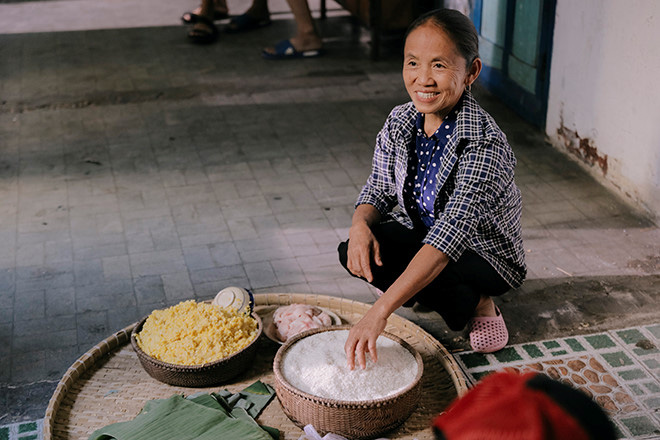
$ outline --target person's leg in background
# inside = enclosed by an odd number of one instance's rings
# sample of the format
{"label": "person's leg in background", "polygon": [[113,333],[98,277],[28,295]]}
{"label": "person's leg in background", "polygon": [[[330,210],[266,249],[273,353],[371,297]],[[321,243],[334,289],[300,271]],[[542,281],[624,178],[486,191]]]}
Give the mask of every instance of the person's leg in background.
{"label": "person's leg in background", "polygon": [[194,24],[188,34],[190,41],[197,44],[208,44],[214,42],[217,38],[218,34],[218,30],[214,23],[216,10],[228,12],[226,0],[203,0],[199,9],[199,13],[187,13],[181,18],[185,22],[188,17],[189,23]]}
{"label": "person's leg in background", "polygon": [[287,0],[294,17],[296,24],[296,35],[286,40],[281,41],[274,46],[264,49],[262,53],[265,58],[270,59],[298,58],[303,57],[315,57],[321,55],[322,51],[322,39],[317,29],[307,0]]}
{"label": "person's leg in background", "polygon": [[311,14],[310,8],[307,0],[287,0],[296,21],[297,33],[290,40],[296,50],[300,52],[304,51],[317,50],[322,49],[322,40],[318,32]]}
{"label": "person's leg in background", "polygon": [[225,30],[231,33],[236,33],[260,28],[271,24],[270,13],[267,0],[254,0],[246,12],[231,19]]}
{"label": "person's leg in background", "polygon": [[[210,11],[207,5],[205,12],[206,12],[205,16],[213,20],[221,20],[229,17],[229,13],[228,8],[225,0],[212,0],[210,3],[213,7]],[[203,5],[201,5],[192,11],[184,13],[181,18],[182,22],[185,24],[193,24],[197,21],[197,17],[203,14]]]}

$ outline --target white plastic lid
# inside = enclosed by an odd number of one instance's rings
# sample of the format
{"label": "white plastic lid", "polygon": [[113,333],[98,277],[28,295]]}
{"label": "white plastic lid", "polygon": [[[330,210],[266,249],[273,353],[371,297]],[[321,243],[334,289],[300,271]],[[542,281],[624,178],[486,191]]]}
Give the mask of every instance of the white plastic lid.
{"label": "white plastic lid", "polygon": [[252,295],[249,291],[240,287],[231,286],[223,289],[216,295],[212,302],[212,304],[222,307],[229,308],[233,308],[241,312],[247,310],[250,314],[253,308],[254,302]]}

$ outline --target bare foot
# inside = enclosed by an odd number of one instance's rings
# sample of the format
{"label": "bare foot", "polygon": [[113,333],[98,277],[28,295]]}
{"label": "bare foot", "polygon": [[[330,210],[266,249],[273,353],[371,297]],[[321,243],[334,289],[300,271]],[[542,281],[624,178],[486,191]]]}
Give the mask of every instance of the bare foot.
{"label": "bare foot", "polygon": [[322,41],[320,37],[316,36],[303,37],[297,36],[290,38],[291,43],[295,49],[299,52],[316,50],[320,50],[322,47]]}

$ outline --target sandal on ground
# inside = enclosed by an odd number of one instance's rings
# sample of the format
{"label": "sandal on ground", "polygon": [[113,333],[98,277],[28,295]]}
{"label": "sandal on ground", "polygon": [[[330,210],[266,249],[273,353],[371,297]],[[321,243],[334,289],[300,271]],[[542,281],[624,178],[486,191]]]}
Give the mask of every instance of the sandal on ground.
{"label": "sandal on ground", "polygon": [[261,28],[269,25],[273,22],[268,18],[256,18],[246,13],[233,17],[225,29],[226,32],[231,33],[237,33]]}
{"label": "sandal on ground", "polygon": [[208,44],[212,43],[217,40],[218,36],[218,30],[213,21],[203,16],[198,16],[198,23],[206,24],[207,28],[194,28],[189,31],[188,37],[192,43],[199,44]]}
{"label": "sandal on ground", "polygon": [[271,52],[266,49],[262,50],[262,57],[266,59],[271,59],[275,60],[284,59],[309,58],[319,57],[323,54],[323,50],[319,49],[300,51],[295,49],[290,40],[282,40],[274,46],[274,52]]}
{"label": "sandal on ground", "polygon": [[[181,17],[181,21],[185,24],[194,24],[198,22],[200,15],[190,11],[185,13]],[[217,21],[229,18],[229,13],[225,12],[214,11],[213,21]]]}
{"label": "sandal on ground", "polygon": [[497,317],[474,317],[469,322],[469,331],[470,345],[474,351],[482,353],[491,353],[500,350],[505,347],[508,341],[508,332],[502,314],[496,307]]}

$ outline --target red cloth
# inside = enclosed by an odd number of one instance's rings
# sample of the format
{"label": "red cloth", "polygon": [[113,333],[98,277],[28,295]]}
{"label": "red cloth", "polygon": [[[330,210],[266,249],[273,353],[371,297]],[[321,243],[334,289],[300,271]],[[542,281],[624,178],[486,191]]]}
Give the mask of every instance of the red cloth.
{"label": "red cloth", "polygon": [[[579,419],[583,415],[581,409],[573,412],[581,414],[571,414],[547,393],[537,387],[531,387],[529,383],[530,379],[540,379],[547,382],[553,381],[536,373],[521,374],[508,372],[498,372],[486,377],[462,397],[451,404],[447,411],[436,417],[433,423],[437,438],[449,440],[556,440],[587,440],[594,438],[587,431]],[[566,385],[557,382],[550,385],[556,398],[558,389],[563,402],[580,402],[579,407],[584,406],[580,399],[589,399],[586,395]],[[594,410],[609,423],[605,415],[595,403],[589,400],[593,406],[590,410]],[[583,414],[593,420],[593,413]]]}

